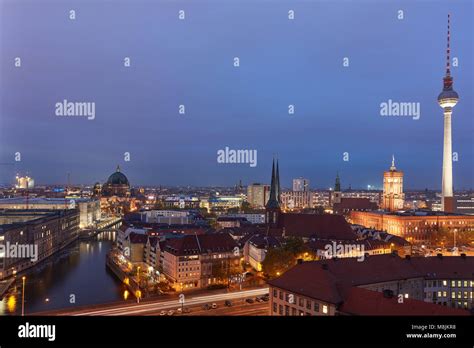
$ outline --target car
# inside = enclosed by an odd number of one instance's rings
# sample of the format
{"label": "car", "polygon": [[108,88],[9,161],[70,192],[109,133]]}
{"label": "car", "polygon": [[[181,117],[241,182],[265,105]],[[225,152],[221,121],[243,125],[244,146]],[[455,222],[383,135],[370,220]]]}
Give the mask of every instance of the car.
{"label": "car", "polygon": [[190,309],[187,307],[180,307],[175,311],[179,314],[188,313],[190,313]]}
{"label": "car", "polygon": [[201,307],[205,310],[210,310],[211,308],[212,307],[208,304],[206,304]]}
{"label": "car", "polygon": [[254,300],[251,298],[247,298],[245,301],[250,304],[254,303]]}
{"label": "car", "polygon": [[230,300],[226,300],[224,304],[225,304],[226,307],[232,307],[232,302]]}
{"label": "car", "polygon": [[163,316],[167,314],[168,313],[164,310],[163,309],[160,313],[160,316]]}
{"label": "car", "polygon": [[169,310],[168,313],[169,316],[171,316],[175,314],[175,311],[173,310]]}
{"label": "car", "polygon": [[212,307],[211,305],[212,309],[214,309],[218,308],[218,307],[216,303],[212,303]]}

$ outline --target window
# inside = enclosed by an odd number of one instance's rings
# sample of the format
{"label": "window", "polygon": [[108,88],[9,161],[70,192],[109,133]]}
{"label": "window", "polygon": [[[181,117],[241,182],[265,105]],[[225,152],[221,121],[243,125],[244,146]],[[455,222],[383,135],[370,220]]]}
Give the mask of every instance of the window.
{"label": "window", "polygon": [[280,300],[283,300],[283,292],[281,291],[280,290],[279,295]]}
{"label": "window", "polygon": [[306,303],[306,308],[309,310],[311,310],[312,306],[312,304],[310,300],[307,300]]}
{"label": "window", "polygon": [[451,281],[451,287],[455,287],[456,286],[456,282],[455,281]]}
{"label": "window", "polygon": [[273,289],[273,297],[277,297],[278,295],[277,294],[277,290],[275,289]]}
{"label": "window", "polygon": [[319,312],[319,303],[315,302],[314,303],[314,310],[315,312]]}
{"label": "window", "polygon": [[299,306],[302,307],[304,306],[304,299],[300,297],[299,300]]}
{"label": "window", "polygon": [[443,280],[443,286],[447,286],[447,280]]}
{"label": "window", "polygon": [[282,315],[283,315],[283,306],[281,305],[279,305],[279,314]]}
{"label": "window", "polygon": [[323,313],[326,314],[328,313],[328,309],[327,305],[323,305]]}

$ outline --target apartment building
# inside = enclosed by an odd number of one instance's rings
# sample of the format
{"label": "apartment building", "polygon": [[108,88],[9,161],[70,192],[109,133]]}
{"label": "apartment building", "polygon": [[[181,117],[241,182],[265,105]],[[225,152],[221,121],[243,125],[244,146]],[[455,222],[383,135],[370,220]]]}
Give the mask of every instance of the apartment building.
{"label": "apartment building", "polygon": [[[370,256],[360,263],[355,258],[335,259],[300,263],[279,277],[270,281],[270,297],[271,315],[385,315],[469,315],[468,309],[473,308],[474,258],[463,255],[458,257],[409,257],[401,258],[395,254]],[[358,302],[365,304],[362,308]]]}

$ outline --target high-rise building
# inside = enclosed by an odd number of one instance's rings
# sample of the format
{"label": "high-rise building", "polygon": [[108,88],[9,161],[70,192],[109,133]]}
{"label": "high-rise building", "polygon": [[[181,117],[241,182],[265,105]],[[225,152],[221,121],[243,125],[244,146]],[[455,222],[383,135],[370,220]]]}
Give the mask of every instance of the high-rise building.
{"label": "high-rise building", "polygon": [[247,187],[247,201],[252,207],[257,208],[263,209],[265,206],[269,198],[270,189],[270,185],[258,183],[253,183]]}
{"label": "high-rise building", "polygon": [[281,193],[281,207],[286,210],[289,209],[291,210],[296,209],[303,209],[312,207],[312,197],[311,192],[307,191],[285,191]]}
{"label": "high-rise building", "polygon": [[34,188],[34,179],[28,176],[21,176],[17,175],[16,178],[16,183],[15,187],[18,189],[30,189]]}
{"label": "high-rise building", "polygon": [[297,179],[293,179],[293,191],[298,192],[308,192],[309,190],[309,179],[301,178],[295,178]]}
{"label": "high-rise building", "polygon": [[452,146],[451,123],[452,109],[457,103],[459,99],[458,95],[453,88],[453,79],[450,73],[450,16],[448,13],[447,49],[446,73],[443,79],[443,89],[438,98],[439,105],[443,108],[444,116],[444,136],[443,155],[442,178],[442,209],[446,212],[454,212],[453,184],[452,173]]}
{"label": "high-rise building", "polygon": [[392,158],[392,164],[389,171],[384,172],[383,189],[383,193],[382,208],[389,211],[394,211],[402,209],[404,204],[403,181],[403,172],[396,169],[394,155]]}

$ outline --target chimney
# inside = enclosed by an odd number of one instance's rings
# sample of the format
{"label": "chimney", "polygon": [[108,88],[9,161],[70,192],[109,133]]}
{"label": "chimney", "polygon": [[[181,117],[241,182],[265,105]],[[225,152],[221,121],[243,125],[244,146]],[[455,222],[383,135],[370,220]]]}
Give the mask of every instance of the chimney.
{"label": "chimney", "polygon": [[383,297],[388,299],[393,298],[394,294],[392,290],[388,289],[384,289],[383,292]]}
{"label": "chimney", "polygon": [[466,258],[466,254],[464,253],[462,253],[460,254],[461,258],[465,259]]}
{"label": "chimney", "polygon": [[411,256],[409,255],[405,255],[405,259],[408,260],[412,259],[411,258]]}
{"label": "chimney", "polygon": [[443,254],[442,253],[438,253],[437,256],[440,260],[441,259],[443,258]]}
{"label": "chimney", "polygon": [[299,258],[298,260],[297,258],[297,264],[302,264],[303,263],[303,259]]}

